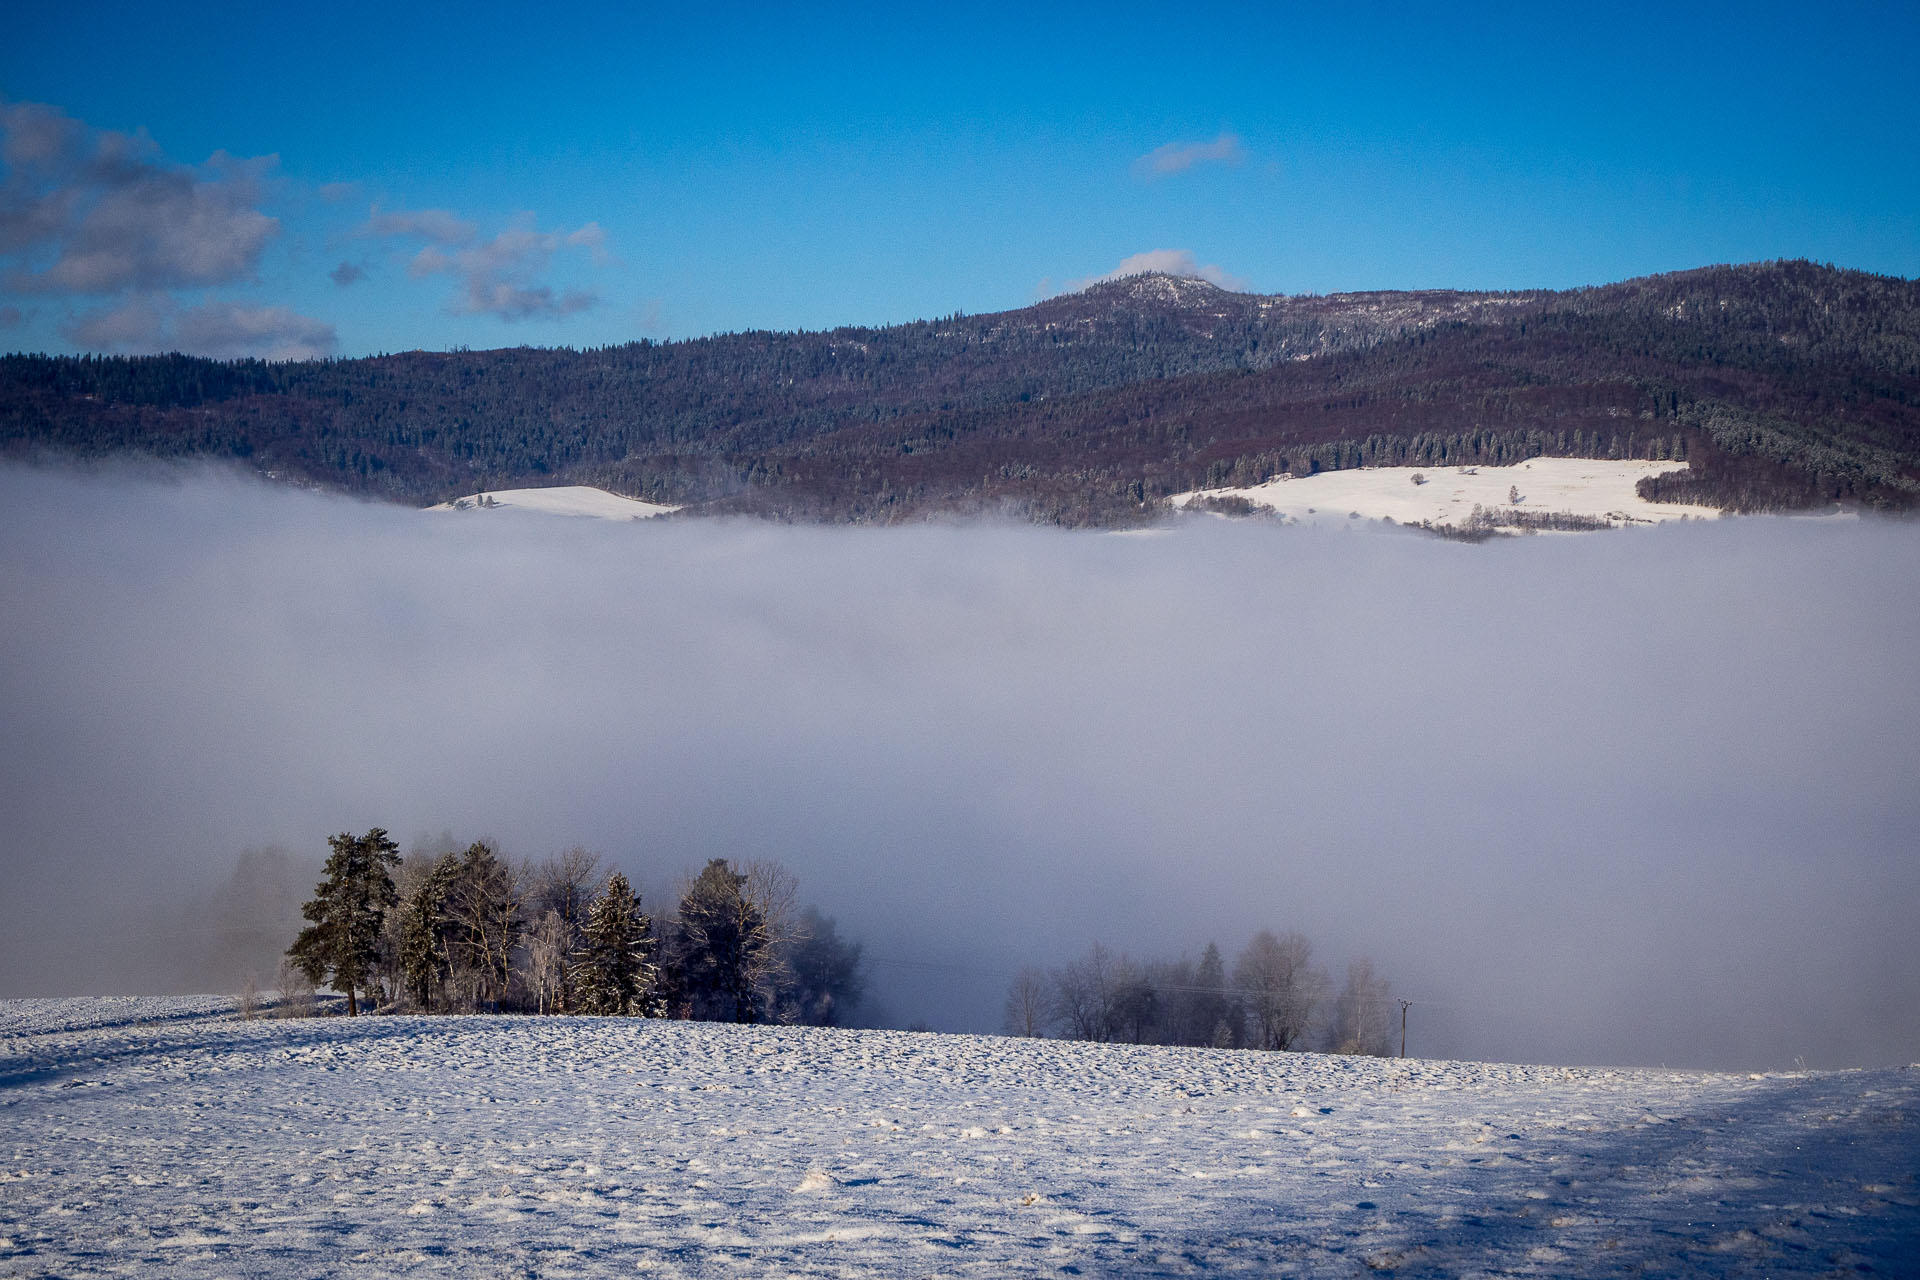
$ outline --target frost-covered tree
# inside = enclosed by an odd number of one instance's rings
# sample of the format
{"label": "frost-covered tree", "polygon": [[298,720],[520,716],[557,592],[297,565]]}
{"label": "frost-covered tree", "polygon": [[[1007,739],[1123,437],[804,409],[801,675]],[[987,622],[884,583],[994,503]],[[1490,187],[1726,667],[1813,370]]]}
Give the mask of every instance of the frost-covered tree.
{"label": "frost-covered tree", "polygon": [[575,1004],[570,957],[582,947],[588,908],[596,893],[600,857],[576,845],[546,859],[526,873],[528,913],[535,921],[544,921],[549,913],[557,917],[560,925],[559,951],[557,961],[548,947],[535,956],[536,942],[530,936],[528,944],[531,976],[537,988],[542,977],[552,978],[558,984],[537,999],[544,1009],[563,1013],[572,1011]]}
{"label": "frost-covered tree", "polygon": [[467,986],[474,1006],[485,1003],[496,1009],[507,996],[512,976],[512,960],[524,927],[520,898],[520,878],[514,867],[500,858],[489,843],[477,840],[460,856],[446,900],[445,912],[449,923],[453,968]]}
{"label": "frost-covered tree", "polygon": [[367,988],[376,959],[386,910],[398,901],[391,872],[399,863],[398,845],[380,828],[372,828],[362,837],[344,833],[329,838],[331,853],[325,865],[325,878],[316,888],[316,896],[303,906],[302,916],[311,923],[301,931],[287,955],[313,983],[328,980],[333,989],[347,994],[349,1015],[358,1014],[356,992]]}
{"label": "frost-covered tree", "polygon": [[1233,977],[1245,1014],[1251,1047],[1268,1050],[1284,1050],[1299,1047],[1308,1028],[1325,979],[1311,964],[1311,943],[1297,932],[1278,937],[1263,929],[1253,938],[1237,960]]}
{"label": "frost-covered tree", "polygon": [[578,999],[582,1012],[603,1016],[657,1016],[659,1012],[652,926],[624,874],[612,872],[603,891],[590,904],[584,929],[584,942],[576,962]]}
{"label": "frost-covered tree", "polygon": [[1330,1048],[1336,1053],[1387,1056],[1392,1050],[1392,1021],[1390,1009],[1394,1004],[1387,981],[1376,972],[1370,959],[1361,957],[1350,963],[1345,985],[1336,1001]]}
{"label": "frost-covered tree", "polygon": [[1209,942],[1198,965],[1185,955],[1174,961],[1157,961],[1144,964],[1144,971],[1156,994],[1159,1012],[1153,1030],[1155,1042],[1191,1046],[1232,1047],[1237,1041],[1237,1014],[1218,946]]}
{"label": "frost-covered tree", "polygon": [[740,873],[725,859],[712,859],[683,892],[674,923],[673,946],[678,992],[689,1016],[697,1019],[746,1023],[761,1022],[777,1009],[781,993],[790,979],[786,951],[793,936],[792,905],[795,891],[793,877],[773,863],[756,862]]}
{"label": "frost-covered tree", "polygon": [[400,951],[402,979],[407,995],[419,1009],[432,1009],[434,992],[447,978],[451,963],[447,901],[458,875],[458,859],[447,853],[432,863],[404,899],[401,910],[401,932]]}
{"label": "frost-covered tree", "polygon": [[567,1012],[572,983],[571,949],[569,945],[569,932],[559,911],[551,908],[544,912],[528,933],[526,941],[527,975],[539,1013]]}

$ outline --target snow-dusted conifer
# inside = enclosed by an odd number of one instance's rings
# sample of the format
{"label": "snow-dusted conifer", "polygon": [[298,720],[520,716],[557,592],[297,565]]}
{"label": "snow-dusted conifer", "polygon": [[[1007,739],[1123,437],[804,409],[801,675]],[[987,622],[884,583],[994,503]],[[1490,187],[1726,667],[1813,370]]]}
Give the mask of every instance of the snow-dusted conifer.
{"label": "snow-dusted conifer", "polygon": [[331,986],[347,995],[349,1015],[359,1012],[355,991],[368,988],[370,973],[377,958],[385,911],[399,900],[390,873],[400,862],[397,845],[382,828],[371,829],[362,837],[344,833],[328,838],[332,852],[325,865],[326,878],[316,888],[316,896],[303,907],[303,917],[312,923],[302,930],[287,955],[316,984],[331,974]]}
{"label": "snow-dusted conifer", "polygon": [[640,903],[623,874],[615,871],[589,908],[577,968],[580,1011],[603,1016],[659,1016],[652,922],[640,909]]}
{"label": "snow-dusted conifer", "polygon": [[402,907],[401,934],[401,962],[404,987],[414,1004],[424,1011],[431,1008],[434,988],[445,979],[451,964],[445,914],[447,898],[457,874],[458,860],[450,853],[440,858],[407,897]]}

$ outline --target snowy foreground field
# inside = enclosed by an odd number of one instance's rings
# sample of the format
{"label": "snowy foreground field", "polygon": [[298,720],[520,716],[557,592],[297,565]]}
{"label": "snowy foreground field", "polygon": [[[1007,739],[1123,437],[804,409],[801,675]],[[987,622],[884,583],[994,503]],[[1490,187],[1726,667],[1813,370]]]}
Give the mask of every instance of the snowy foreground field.
{"label": "snowy foreground field", "polygon": [[1733,1275],[1920,1274],[1920,1070],[1772,1076],[1555,1068],[1101,1046],[977,1037],[554,1018],[234,1020],[225,1000],[198,998],[0,1001],[0,1276],[985,1275]]}

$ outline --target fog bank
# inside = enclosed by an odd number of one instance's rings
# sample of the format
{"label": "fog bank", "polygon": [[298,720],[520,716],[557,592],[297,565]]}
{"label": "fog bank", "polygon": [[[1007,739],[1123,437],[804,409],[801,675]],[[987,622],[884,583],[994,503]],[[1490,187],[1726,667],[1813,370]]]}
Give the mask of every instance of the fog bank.
{"label": "fog bank", "polygon": [[[630,870],[656,910],[678,874],[714,856],[777,858],[867,952],[886,1009],[949,1029],[995,1029],[1008,971],[1063,959],[1097,937],[1140,958],[1239,946],[1259,927],[1304,931],[1333,963],[1365,951],[1409,998],[1416,1054],[1762,1068],[1907,1062],[1918,1057],[1920,832],[1920,527],[1763,519],[1468,547],[1398,533],[1199,523],[1157,537],[1069,534],[1024,528],[819,529],[671,520],[631,526],[506,513],[431,516],[203,473],[125,475],[0,468],[0,873],[0,994],[150,990],[164,968],[131,925],[220,894],[243,850],[275,845],[312,860],[341,829],[495,836],[516,857],[584,844]],[[190,920],[164,929],[184,954],[199,946]]]}

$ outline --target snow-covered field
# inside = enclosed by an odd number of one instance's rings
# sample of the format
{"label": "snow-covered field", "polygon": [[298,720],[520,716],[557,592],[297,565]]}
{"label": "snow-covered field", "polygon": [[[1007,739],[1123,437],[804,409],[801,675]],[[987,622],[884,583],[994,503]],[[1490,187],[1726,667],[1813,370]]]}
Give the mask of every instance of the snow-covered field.
{"label": "snow-covered field", "polygon": [[679,508],[623,497],[591,486],[557,486],[545,488],[501,490],[471,495],[427,508],[435,512],[463,511],[468,513],[507,510],[533,511],[548,514],[620,520],[644,519],[667,513]]}
{"label": "snow-covered field", "polygon": [[234,1020],[227,1000],[208,998],[0,1002],[0,1276],[78,1276],[1073,1275],[1800,1275],[1920,1273],[1920,1069],[1766,1077],[1098,1046],[979,1037],[550,1018]]}
{"label": "snow-covered field", "polygon": [[[1634,488],[1646,476],[1684,468],[1686,463],[1542,457],[1508,467],[1389,467],[1340,470],[1293,478],[1280,478],[1254,487],[1204,490],[1175,496],[1171,502],[1181,507],[1199,495],[1242,497],[1300,523],[1340,522],[1357,517],[1461,526],[1478,506],[1505,511],[1568,514],[1606,519],[1618,526],[1718,516],[1714,508],[1645,501]],[[1424,476],[1426,483],[1414,484],[1414,475]],[[1515,489],[1521,501],[1510,501]]]}

